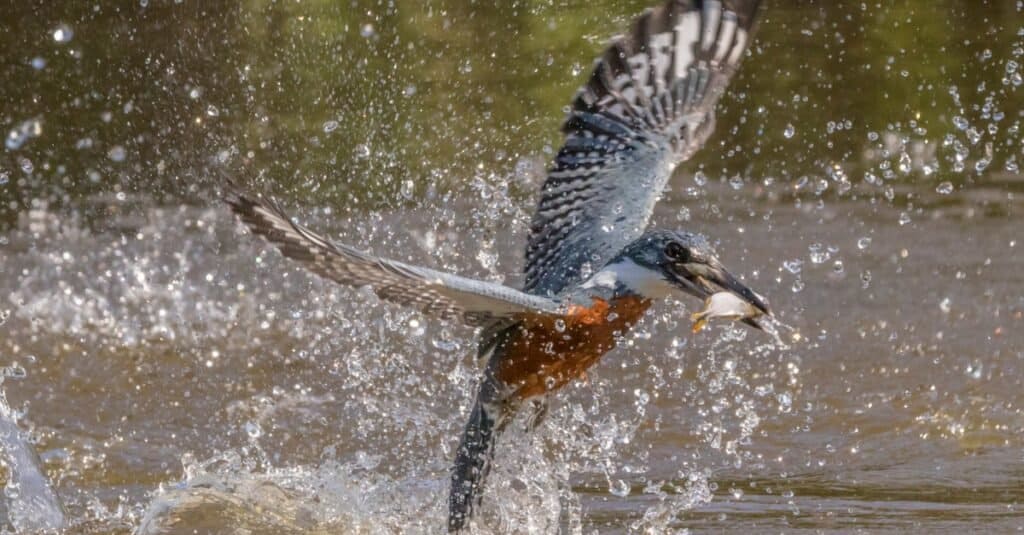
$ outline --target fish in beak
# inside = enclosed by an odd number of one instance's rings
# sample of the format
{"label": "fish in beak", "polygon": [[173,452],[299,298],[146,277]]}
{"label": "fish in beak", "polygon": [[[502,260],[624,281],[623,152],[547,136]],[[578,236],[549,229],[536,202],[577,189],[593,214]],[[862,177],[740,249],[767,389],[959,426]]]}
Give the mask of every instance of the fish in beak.
{"label": "fish in beak", "polygon": [[[733,317],[752,327],[761,330],[765,329],[755,320],[756,316],[763,315],[772,316],[770,309],[764,298],[742,283],[718,262],[714,260],[707,262],[689,262],[672,265],[673,282],[680,290],[705,302],[705,309],[696,326],[703,326],[702,320],[712,317]],[[713,296],[726,291],[739,299],[733,300]]]}

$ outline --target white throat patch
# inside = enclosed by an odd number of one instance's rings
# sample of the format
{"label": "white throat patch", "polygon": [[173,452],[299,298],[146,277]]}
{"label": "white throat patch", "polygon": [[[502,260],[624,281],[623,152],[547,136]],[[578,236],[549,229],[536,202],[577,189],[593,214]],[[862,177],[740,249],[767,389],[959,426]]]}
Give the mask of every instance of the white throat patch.
{"label": "white throat patch", "polygon": [[646,298],[663,298],[673,293],[674,288],[660,273],[649,268],[640,265],[629,259],[623,260],[606,266],[583,284],[584,288],[602,287],[603,288],[614,289],[620,284],[634,293]]}

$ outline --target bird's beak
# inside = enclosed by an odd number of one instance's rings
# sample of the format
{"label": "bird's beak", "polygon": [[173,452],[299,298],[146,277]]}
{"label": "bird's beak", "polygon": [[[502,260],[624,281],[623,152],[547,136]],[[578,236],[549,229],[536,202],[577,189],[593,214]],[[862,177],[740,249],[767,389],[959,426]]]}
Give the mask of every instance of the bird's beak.
{"label": "bird's beak", "polygon": [[[728,291],[736,295],[764,314],[772,316],[770,309],[764,298],[745,285],[718,263],[688,263],[674,266],[676,285],[684,292],[703,300],[718,292]],[[745,318],[743,322],[758,329],[764,330],[753,318]]]}

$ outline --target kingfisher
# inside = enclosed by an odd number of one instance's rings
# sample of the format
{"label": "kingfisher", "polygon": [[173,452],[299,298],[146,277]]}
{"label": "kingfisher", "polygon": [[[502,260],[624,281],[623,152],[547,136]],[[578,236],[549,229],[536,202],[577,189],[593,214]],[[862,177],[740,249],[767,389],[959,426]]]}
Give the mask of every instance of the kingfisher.
{"label": "kingfisher", "polygon": [[[370,287],[381,299],[414,308],[429,315],[479,328],[478,355],[487,361],[452,465],[447,527],[450,533],[464,530],[479,507],[499,436],[518,412],[526,412],[527,429],[533,429],[546,412],[552,393],[583,376],[638,322],[657,299],[682,294],[704,299],[715,293],[729,291],[764,314],[771,315],[767,301],[726,269],[706,237],[684,230],[646,229],[653,209],[676,168],[702,148],[715,126],[715,107],[751,42],[760,0],[670,0],[641,14],[626,34],[613,39],[596,63],[588,80],[576,93],[563,126],[564,142],[549,169],[529,230],[525,256],[525,283],[521,289],[378,257],[330,240],[293,221],[274,198],[246,193],[233,185],[226,187],[225,200],[252,232],[266,238],[284,254],[325,279],[353,287]],[[757,321],[748,317],[744,322],[759,329]]]}

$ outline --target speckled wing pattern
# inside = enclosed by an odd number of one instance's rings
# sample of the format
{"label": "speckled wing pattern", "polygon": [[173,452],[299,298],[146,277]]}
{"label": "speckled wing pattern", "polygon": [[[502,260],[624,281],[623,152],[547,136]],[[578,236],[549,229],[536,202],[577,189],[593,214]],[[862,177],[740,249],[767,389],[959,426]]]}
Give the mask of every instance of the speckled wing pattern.
{"label": "speckled wing pattern", "polygon": [[424,313],[447,319],[458,319],[470,325],[486,325],[505,318],[513,318],[525,314],[556,314],[560,311],[559,303],[547,298],[528,294],[502,285],[463,277],[426,268],[375,257],[345,245],[331,242],[290,219],[275,200],[261,196],[252,197],[233,191],[225,195],[225,200],[244,223],[256,234],[261,235],[277,246],[284,256],[299,261],[316,274],[338,283],[354,287],[369,286],[382,299],[417,309]]}
{"label": "speckled wing pattern", "polygon": [[589,82],[578,91],[562,131],[567,135],[543,186],[538,207],[531,224],[526,254],[526,292],[554,295],[580,282],[586,267],[599,268],[644,231],[654,207],[675,167],[692,156],[704,143],[714,128],[714,107],[748,47],[759,0],[672,0],[641,15],[628,35],[616,38],[597,61]]}

